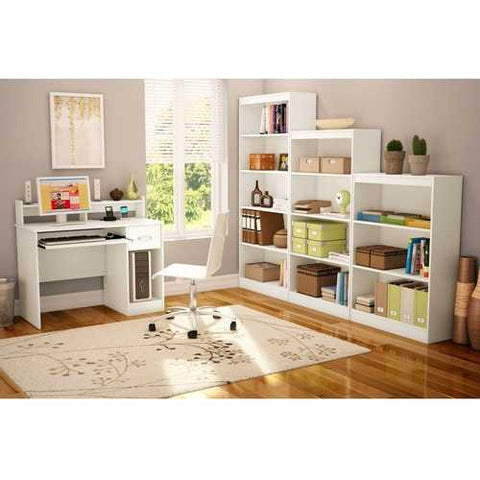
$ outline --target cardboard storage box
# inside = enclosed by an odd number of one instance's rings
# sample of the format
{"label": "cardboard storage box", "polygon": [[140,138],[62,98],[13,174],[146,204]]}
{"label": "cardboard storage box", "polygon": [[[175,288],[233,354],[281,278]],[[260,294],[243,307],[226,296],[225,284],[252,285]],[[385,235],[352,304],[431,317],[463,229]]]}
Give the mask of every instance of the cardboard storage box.
{"label": "cardboard storage box", "polygon": [[303,221],[292,221],[292,235],[293,237],[306,239],[307,237],[307,222]]}
{"label": "cardboard storage box", "polygon": [[375,313],[380,316],[386,317],[388,310],[388,283],[382,282],[376,282],[375,287]]}
{"label": "cardboard storage box", "polygon": [[428,288],[425,286],[415,290],[414,299],[414,325],[418,327],[426,328],[428,320],[427,318],[428,310]]}
{"label": "cardboard storage box", "polygon": [[251,153],[249,156],[249,170],[276,170],[275,153],[261,153],[263,154],[255,153]]}
{"label": "cardboard storage box", "polygon": [[266,282],[279,280],[280,276],[280,266],[269,262],[257,262],[255,263],[250,263],[245,265],[245,276],[246,278],[262,282]]}
{"label": "cardboard storage box", "polygon": [[320,213],[320,209],[323,207],[331,207],[331,201],[325,200],[301,200],[296,202],[293,206],[293,211],[298,213],[315,214]]}
{"label": "cardboard storage box", "polygon": [[331,286],[336,283],[337,275],[341,268],[320,263],[313,264],[301,265],[297,267],[297,292],[314,297],[321,297],[322,293],[321,291],[322,287]]}
{"label": "cardboard storage box", "polygon": [[291,242],[292,240],[292,252],[306,255],[307,253],[307,240],[304,238],[300,238],[292,237]]}
{"label": "cardboard storage box", "polygon": [[308,157],[303,157],[299,158],[298,163],[298,171],[305,173],[321,173],[321,162],[320,157],[316,156],[312,156]]}
{"label": "cardboard storage box", "polygon": [[310,240],[323,241],[342,240],[346,240],[346,235],[347,225],[342,223],[332,222],[313,222],[311,223],[307,223],[307,238]]}
{"label": "cardboard storage box", "polygon": [[346,240],[342,240],[324,241],[323,242],[312,240],[307,240],[307,251],[308,255],[320,258],[324,258],[328,256],[330,252],[337,252],[341,253],[345,252],[346,248]]}
{"label": "cardboard storage box", "polygon": [[367,246],[357,247],[355,253],[355,260],[356,264],[381,270],[387,270],[405,267],[407,251],[406,249],[382,245],[375,245],[371,246]]}
{"label": "cardboard storage box", "polygon": [[321,156],[321,173],[342,174],[351,174],[351,158],[342,156]]}

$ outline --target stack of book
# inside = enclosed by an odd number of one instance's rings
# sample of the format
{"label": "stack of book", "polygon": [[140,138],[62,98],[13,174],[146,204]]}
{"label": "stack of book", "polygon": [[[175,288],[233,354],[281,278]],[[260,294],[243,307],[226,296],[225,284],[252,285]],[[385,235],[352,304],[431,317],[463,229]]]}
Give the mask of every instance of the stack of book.
{"label": "stack of book", "polygon": [[346,306],[348,303],[348,288],[349,272],[340,272],[337,274],[336,295],[336,303],[342,305]]}
{"label": "stack of book", "polygon": [[336,286],[335,285],[331,286],[321,287],[322,298],[327,301],[332,303],[336,303]]}
{"label": "stack of book", "polygon": [[413,275],[420,275],[428,279],[429,273],[430,238],[418,237],[416,238],[410,238],[407,247],[407,255],[405,273]]}
{"label": "stack of book", "polygon": [[375,295],[373,292],[372,294],[362,295],[363,296],[358,296],[355,301],[355,309],[366,312],[370,313],[374,313],[375,307]]}
{"label": "stack of book", "polygon": [[357,213],[357,220],[362,221],[378,223],[383,223],[428,229],[430,228],[430,218],[427,216],[410,213],[402,213],[384,210],[372,209],[374,210],[363,210]]}
{"label": "stack of book", "polygon": [[270,105],[265,105],[262,109],[260,130],[259,134],[272,134],[287,133],[287,104],[283,103],[282,104]]}
{"label": "stack of book", "polygon": [[349,261],[350,257],[348,251],[347,253],[333,252],[329,252],[328,258],[332,260],[333,260],[347,264],[349,263]]}

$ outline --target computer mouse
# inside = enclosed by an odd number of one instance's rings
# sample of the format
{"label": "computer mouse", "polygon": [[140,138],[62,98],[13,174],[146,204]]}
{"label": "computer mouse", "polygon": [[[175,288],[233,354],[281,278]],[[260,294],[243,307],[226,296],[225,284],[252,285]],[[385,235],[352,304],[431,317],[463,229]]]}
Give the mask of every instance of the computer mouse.
{"label": "computer mouse", "polygon": [[115,234],[108,232],[110,233],[107,233],[105,238],[108,240],[109,239],[113,239],[115,238]]}

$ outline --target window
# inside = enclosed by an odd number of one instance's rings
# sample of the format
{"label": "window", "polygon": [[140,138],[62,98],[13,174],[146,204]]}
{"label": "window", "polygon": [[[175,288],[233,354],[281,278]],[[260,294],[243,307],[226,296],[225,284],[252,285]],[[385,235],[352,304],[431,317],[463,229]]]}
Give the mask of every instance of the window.
{"label": "window", "polygon": [[145,80],[146,149],[147,213],[150,218],[164,221],[167,236],[176,237],[193,236],[211,233],[215,213],[221,209],[222,204],[226,199],[221,186],[226,184],[225,137],[225,94],[223,80]]}

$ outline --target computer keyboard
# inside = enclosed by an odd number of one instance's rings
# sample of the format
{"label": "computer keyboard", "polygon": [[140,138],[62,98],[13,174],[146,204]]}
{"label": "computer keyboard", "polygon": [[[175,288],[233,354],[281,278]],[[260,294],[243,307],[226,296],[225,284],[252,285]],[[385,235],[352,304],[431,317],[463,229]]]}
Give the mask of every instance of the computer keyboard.
{"label": "computer keyboard", "polygon": [[98,235],[80,235],[76,236],[58,237],[44,238],[39,240],[38,244],[40,246],[59,245],[80,243],[99,242],[105,241],[105,237]]}

